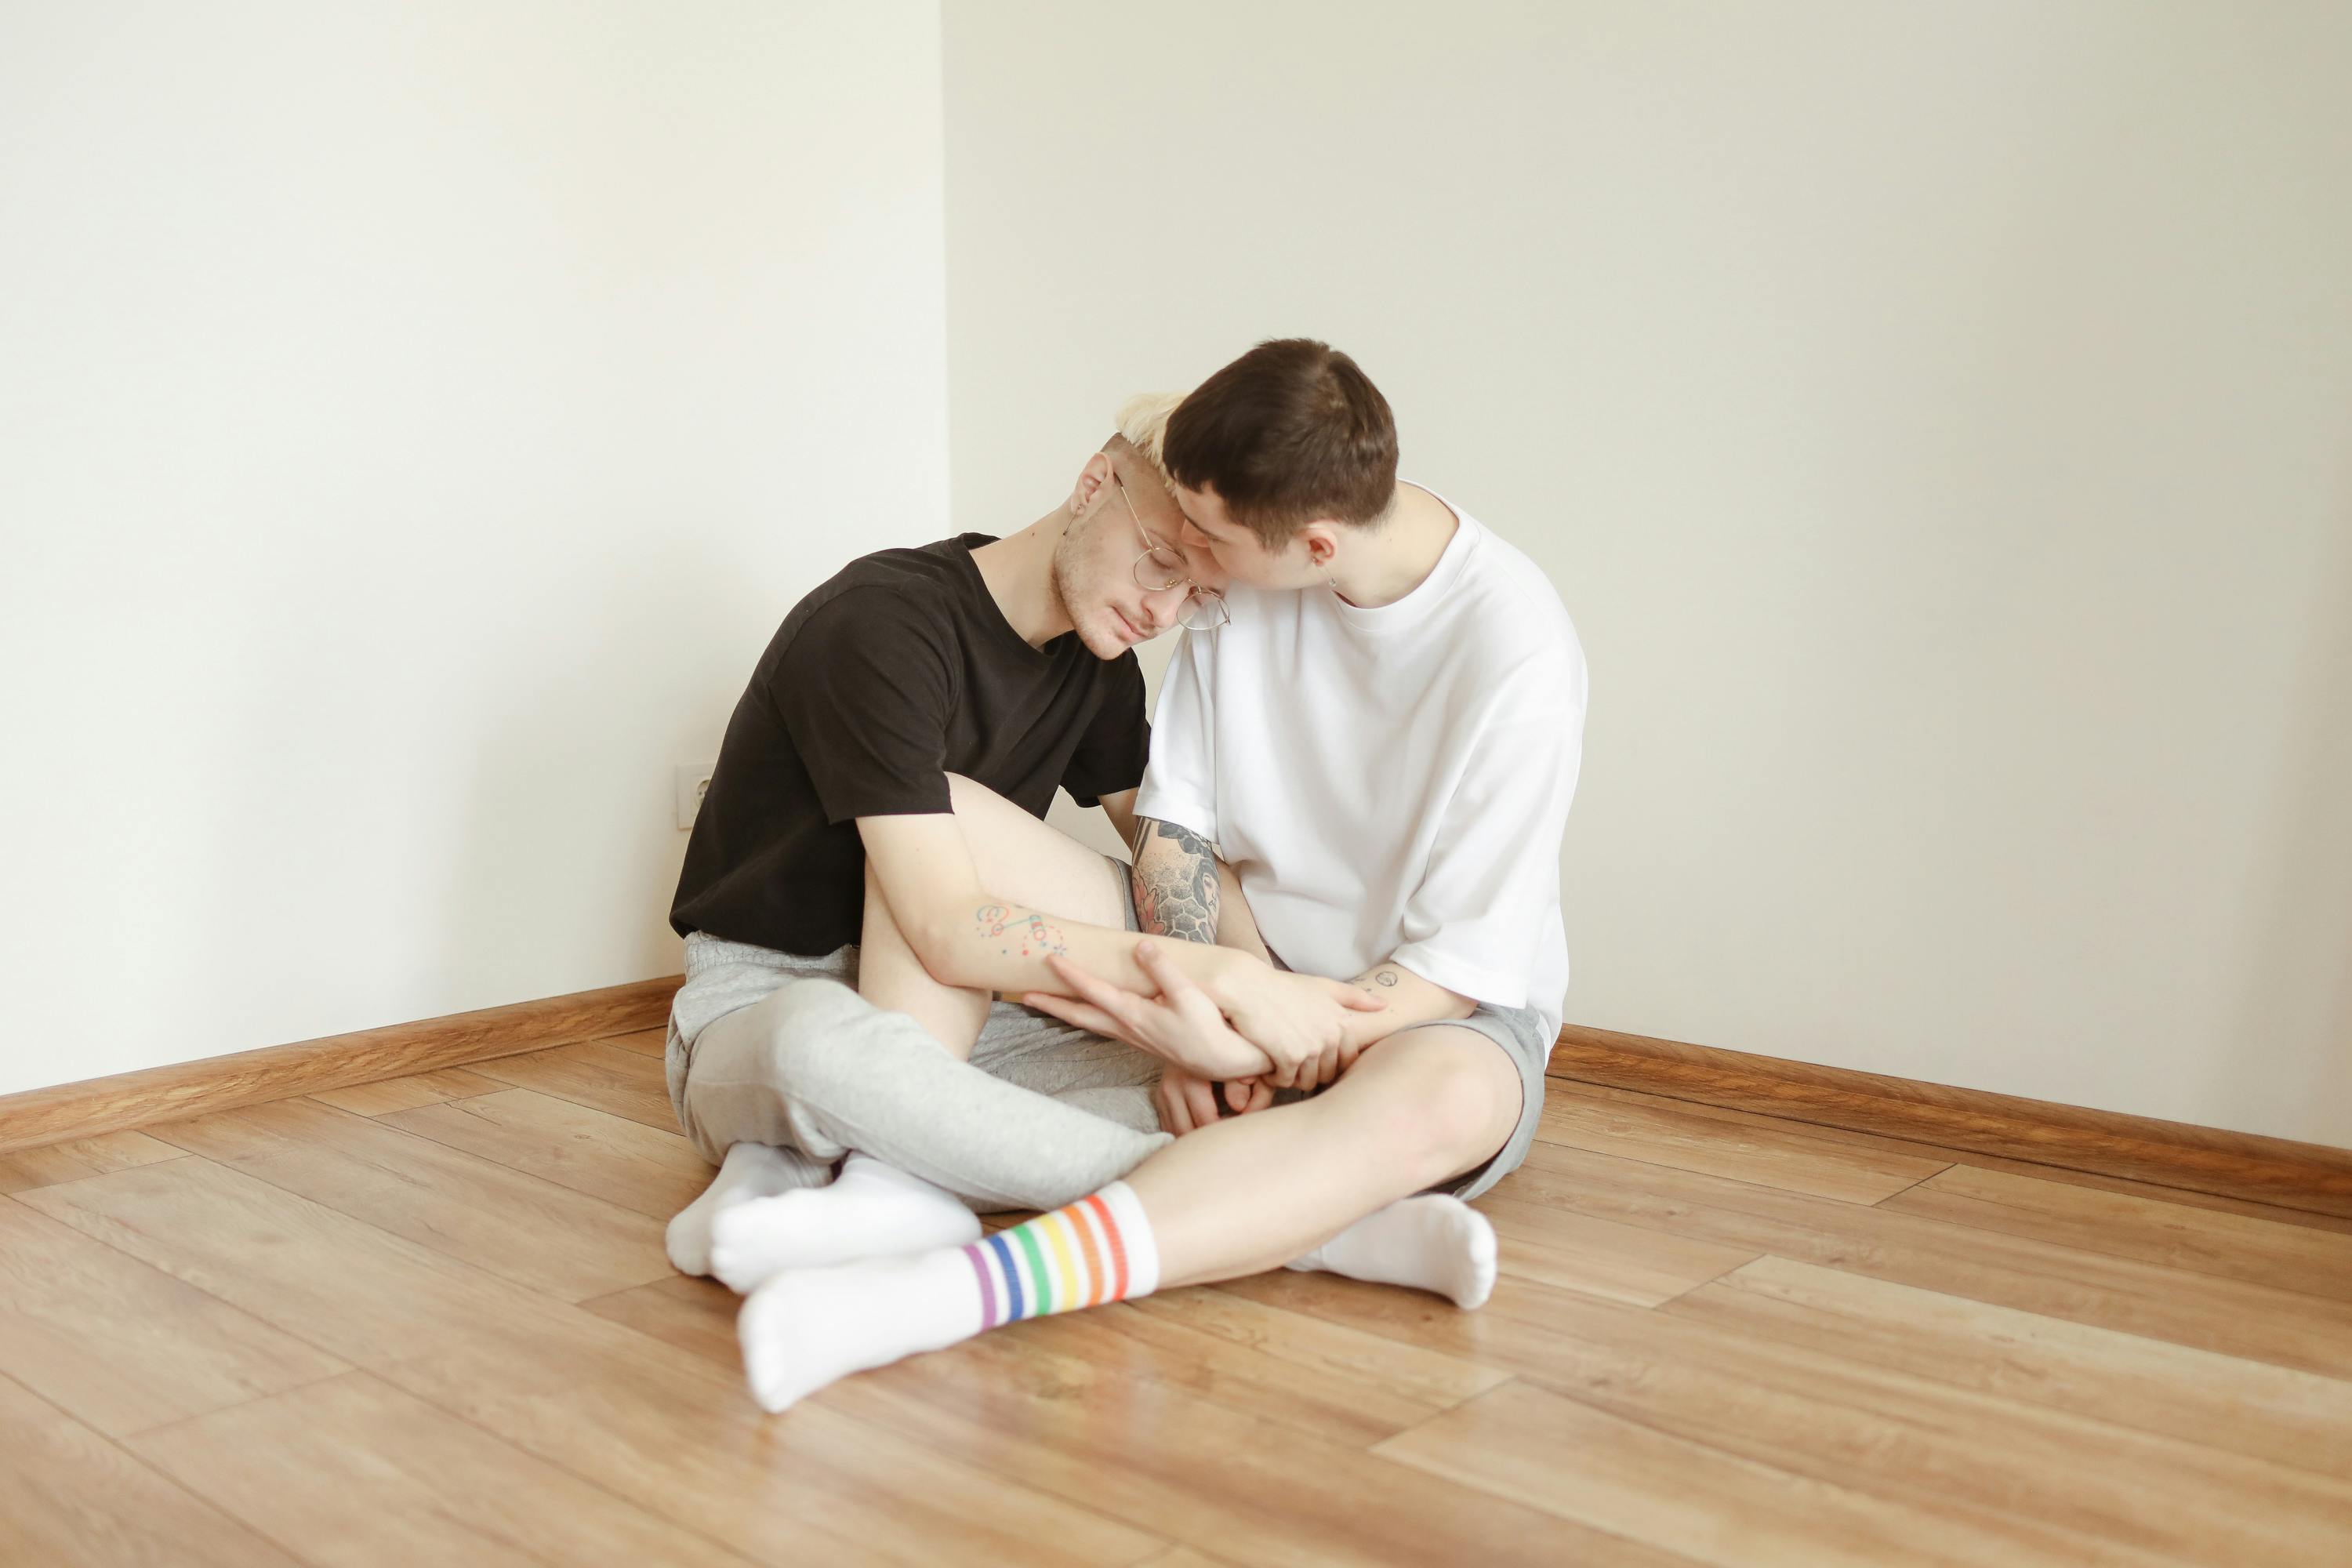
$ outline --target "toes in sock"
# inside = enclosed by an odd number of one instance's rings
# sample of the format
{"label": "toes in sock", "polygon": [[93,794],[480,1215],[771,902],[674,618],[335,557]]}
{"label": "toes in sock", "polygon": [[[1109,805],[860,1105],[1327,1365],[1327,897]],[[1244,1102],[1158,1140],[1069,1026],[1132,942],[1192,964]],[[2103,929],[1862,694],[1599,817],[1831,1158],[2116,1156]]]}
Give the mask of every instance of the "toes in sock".
{"label": "toes in sock", "polygon": [[780,1412],[804,1395],[850,1373],[891,1363],[907,1355],[953,1344],[979,1331],[982,1321],[974,1274],[961,1247],[780,1274],[749,1296],[738,1318],[738,1333],[751,1391],[764,1410]]}
{"label": "toes in sock", "polygon": [[853,1152],[838,1179],[828,1186],[788,1192],[728,1208],[714,1222],[710,1265],[717,1277],[739,1292],[751,1292],[783,1270],[822,1268],[854,1261],[962,1245],[979,1237],[980,1224],[966,1205],[941,1188],[879,1161]]}
{"label": "toes in sock", "polygon": [[704,1193],[670,1221],[666,1232],[666,1248],[674,1267],[688,1276],[710,1274],[714,1222],[720,1212],[740,1203],[772,1196],[826,1181],[830,1169],[793,1151],[751,1142],[731,1144],[719,1172]]}
{"label": "toes in sock", "polygon": [[1492,1291],[1496,1268],[1496,1242],[1491,1226],[1483,1215],[1450,1195],[1424,1194],[1391,1203],[1286,1267],[1301,1271],[1328,1271],[1364,1280],[1426,1289],[1450,1298],[1459,1309],[1471,1310],[1482,1305]]}

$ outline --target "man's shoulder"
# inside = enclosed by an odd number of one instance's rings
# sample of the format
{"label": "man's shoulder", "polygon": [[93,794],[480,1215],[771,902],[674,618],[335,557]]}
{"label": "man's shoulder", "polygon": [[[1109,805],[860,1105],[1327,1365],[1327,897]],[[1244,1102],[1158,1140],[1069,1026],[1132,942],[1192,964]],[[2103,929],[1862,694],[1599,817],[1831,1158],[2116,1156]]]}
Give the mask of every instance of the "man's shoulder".
{"label": "man's shoulder", "polygon": [[[880,636],[897,637],[913,635],[929,643],[944,635],[954,623],[952,608],[966,595],[969,555],[961,540],[947,540],[925,546],[887,549],[856,558],[805,595],[787,616],[776,638],[774,652],[779,656],[800,645],[814,647]],[[957,551],[964,551],[964,562],[956,560]]]}
{"label": "man's shoulder", "polygon": [[1477,531],[1475,549],[1452,595],[1454,625],[1462,647],[1494,664],[1581,671],[1583,660],[1580,640],[1562,596],[1548,574],[1530,556],[1485,524],[1462,513],[1466,523]]}

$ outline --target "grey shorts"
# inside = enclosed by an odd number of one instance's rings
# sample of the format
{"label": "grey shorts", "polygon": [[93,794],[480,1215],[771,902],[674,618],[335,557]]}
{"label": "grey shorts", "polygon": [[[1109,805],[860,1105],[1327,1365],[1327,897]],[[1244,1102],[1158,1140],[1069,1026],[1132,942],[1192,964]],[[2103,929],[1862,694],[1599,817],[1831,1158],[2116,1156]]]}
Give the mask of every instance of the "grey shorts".
{"label": "grey shorts", "polygon": [[1446,1025],[1426,1025],[1414,1027],[1458,1026],[1474,1030],[1495,1041],[1510,1058],[1519,1076],[1523,1099],[1518,1120],[1502,1149],[1484,1165],[1436,1189],[1467,1200],[1485,1193],[1523,1163],[1539,1126],[1546,1069],[1556,1036],[1541,1015],[1530,1008],[1501,1008],[1480,1004],[1469,1017]]}
{"label": "grey shorts", "polygon": [[[1141,1132],[1160,1129],[1150,1093],[1160,1076],[1159,1059],[1016,1004],[993,1002],[971,1061],[990,1075],[1074,1104]],[[730,1013],[761,1002],[792,979],[819,976],[856,986],[857,949],[850,945],[825,955],[795,955],[695,932],[686,940],[687,981],[674,1000],[664,1060],[672,1105],[686,1126],[684,1093],[695,1040],[704,1027]],[[1556,1036],[1536,1010],[1481,1005],[1457,1024],[1492,1038],[1512,1061],[1523,1086],[1520,1116],[1502,1150],[1477,1169],[1433,1189],[1467,1199],[1484,1193],[1523,1163],[1539,1124],[1546,1068]],[[1105,858],[1124,891],[1127,930],[1139,931],[1125,863]],[[715,1162],[725,1151],[704,1151]]]}
{"label": "grey shorts", "polygon": [[[1485,1035],[1504,1050],[1519,1076],[1523,1097],[1519,1116],[1503,1148],[1490,1160],[1464,1175],[1430,1189],[1467,1200],[1484,1194],[1523,1163],[1539,1126],[1546,1070],[1558,1034],[1537,1010],[1524,1007],[1500,1007],[1481,1003],[1468,1018],[1411,1026],[1416,1028],[1459,1026]],[[1300,1097],[1291,1091],[1279,1091],[1276,1103]],[[1290,970],[1278,955],[1270,954],[1277,968]]]}
{"label": "grey shorts", "polygon": [[[1150,1097],[1160,1071],[1158,1058],[1011,1002],[993,1002],[971,1057],[971,1064],[999,1079],[1060,1099],[1141,1131],[1157,1133],[1160,1124]],[[858,948],[853,944],[822,955],[792,954],[696,932],[686,939],[686,982],[673,1000],[665,1054],[666,1085],[682,1126],[688,1126],[684,1092],[696,1041],[702,1030],[722,1016],[763,1001],[790,980],[822,977],[856,987]],[[1129,931],[1139,931],[1127,865],[1105,857],[1105,864],[1120,886]],[[725,1151],[705,1152],[714,1162]]]}

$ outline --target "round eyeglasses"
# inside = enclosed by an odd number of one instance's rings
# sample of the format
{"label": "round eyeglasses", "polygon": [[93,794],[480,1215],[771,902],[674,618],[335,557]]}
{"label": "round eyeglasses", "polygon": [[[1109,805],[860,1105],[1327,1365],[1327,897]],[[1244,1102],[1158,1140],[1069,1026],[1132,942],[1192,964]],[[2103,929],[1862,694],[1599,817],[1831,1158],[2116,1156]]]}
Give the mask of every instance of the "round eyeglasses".
{"label": "round eyeglasses", "polygon": [[1134,562],[1133,574],[1137,584],[1148,592],[1160,593],[1183,584],[1190,590],[1177,618],[1186,630],[1211,633],[1230,622],[1230,614],[1222,593],[1192,582],[1185,558],[1172,547],[1157,542],[1143,527],[1122,482],[1114,475],[1114,483],[1146,550]]}

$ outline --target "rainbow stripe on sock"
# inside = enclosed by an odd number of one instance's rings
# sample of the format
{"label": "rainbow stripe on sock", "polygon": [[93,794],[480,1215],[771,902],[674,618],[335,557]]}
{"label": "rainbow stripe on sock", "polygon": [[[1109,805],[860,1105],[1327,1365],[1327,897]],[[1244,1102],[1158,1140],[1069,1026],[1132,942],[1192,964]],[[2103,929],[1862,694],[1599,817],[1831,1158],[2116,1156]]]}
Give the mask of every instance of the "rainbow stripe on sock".
{"label": "rainbow stripe on sock", "polygon": [[1085,1308],[1128,1298],[1131,1284],[1128,1245],[1111,1208],[1098,1194],[962,1247],[979,1280],[984,1330],[1027,1318]]}

